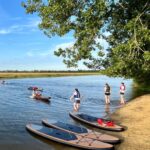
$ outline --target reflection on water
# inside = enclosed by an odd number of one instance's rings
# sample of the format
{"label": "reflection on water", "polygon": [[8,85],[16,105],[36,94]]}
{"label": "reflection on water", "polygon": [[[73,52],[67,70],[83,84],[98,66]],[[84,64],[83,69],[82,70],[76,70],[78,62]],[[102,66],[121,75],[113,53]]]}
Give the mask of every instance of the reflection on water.
{"label": "reflection on water", "polygon": [[[0,123],[0,145],[1,149],[6,150],[22,150],[26,149],[31,150],[63,150],[61,149],[70,150],[74,150],[75,148],[58,144],[49,141],[42,138],[33,136],[26,131],[25,126],[28,122],[29,123],[41,124],[41,120],[45,118],[59,120],[66,122],[75,124],[79,125],[81,124],[71,119],[68,114],[72,109],[72,104],[69,99],[75,87],[79,89],[83,98],[81,101],[80,111],[97,117],[103,117],[106,115],[110,115],[119,105],[119,86],[123,79],[119,78],[111,78],[104,76],[81,76],[79,77],[40,78],[32,79],[14,79],[6,80],[6,84],[0,86]],[[27,88],[31,86],[36,86],[40,87],[44,89],[42,94],[45,96],[51,96],[51,103],[47,104],[41,101],[34,100],[30,98],[31,92]],[[104,86],[107,81],[111,87],[111,105],[105,105],[104,94]],[[132,80],[124,80],[127,90],[125,94],[126,101],[132,98]]]}

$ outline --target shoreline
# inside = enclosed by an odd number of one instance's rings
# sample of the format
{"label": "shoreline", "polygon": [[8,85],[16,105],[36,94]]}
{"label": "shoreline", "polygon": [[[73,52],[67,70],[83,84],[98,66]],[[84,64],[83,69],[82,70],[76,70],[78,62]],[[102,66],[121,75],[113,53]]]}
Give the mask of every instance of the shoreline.
{"label": "shoreline", "polygon": [[[121,138],[123,141],[119,144],[115,146],[115,150],[146,150],[150,149],[150,141],[149,143],[150,135],[150,94],[145,94],[147,95],[140,96],[132,100],[126,104],[122,107],[117,110],[111,115],[110,116],[111,119],[120,124],[128,128],[125,131],[117,133],[111,132],[112,135],[114,135]],[[110,132],[106,132],[109,133],[111,133]]]}
{"label": "shoreline", "polygon": [[39,78],[46,77],[63,77],[67,76],[65,77],[70,76],[79,76],[94,75],[103,75],[99,72],[79,72],[81,71],[77,72],[72,72],[74,71],[70,72],[69,71],[67,72],[0,72],[0,79],[9,79],[24,78],[37,78],[41,77]]}

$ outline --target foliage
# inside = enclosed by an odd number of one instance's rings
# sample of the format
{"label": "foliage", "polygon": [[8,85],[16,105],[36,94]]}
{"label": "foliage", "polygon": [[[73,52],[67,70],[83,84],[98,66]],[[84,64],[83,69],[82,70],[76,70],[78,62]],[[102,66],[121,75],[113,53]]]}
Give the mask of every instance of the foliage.
{"label": "foliage", "polygon": [[[105,69],[105,74],[113,76],[122,76],[128,78],[134,78],[139,82],[143,82],[146,78],[149,82],[150,70],[150,53],[149,49],[150,45],[150,7],[149,0],[91,0],[33,0],[27,0],[26,3],[21,3],[26,9],[26,13],[37,13],[41,19],[41,23],[39,24],[39,28],[44,31],[47,36],[51,37],[56,35],[63,36],[69,32],[73,31],[73,35],[76,41],[73,46],[65,49],[59,49],[55,51],[55,55],[64,57],[64,63],[69,67],[77,67],[78,61],[85,60],[84,64],[90,68],[101,69]],[[104,38],[109,44],[107,52],[103,48],[98,39]],[[93,52],[98,54],[93,56]]]}
{"label": "foliage", "polygon": [[[110,22],[107,29],[111,34],[107,39],[109,43],[110,47],[109,48],[109,54],[108,58],[110,61],[111,66],[107,69],[107,73],[111,75],[122,76],[129,78],[129,77],[133,78],[139,82],[148,82],[150,78],[150,49],[149,51],[150,43],[150,23],[149,25],[150,20],[150,16],[149,11],[150,13],[149,1],[143,0],[142,1],[136,0],[137,1],[129,0],[123,0],[115,4],[110,5],[110,12],[109,14],[110,20],[107,20]],[[139,3],[141,5],[136,5]]]}

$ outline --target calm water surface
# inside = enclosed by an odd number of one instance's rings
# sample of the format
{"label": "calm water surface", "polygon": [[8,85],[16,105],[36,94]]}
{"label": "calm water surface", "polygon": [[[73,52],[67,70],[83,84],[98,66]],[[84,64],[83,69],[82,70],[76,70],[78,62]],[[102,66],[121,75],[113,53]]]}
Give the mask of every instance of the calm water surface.
{"label": "calm water surface", "polygon": [[[0,149],[5,150],[42,150],[75,150],[75,148],[70,147],[55,143],[33,135],[26,131],[25,126],[28,123],[32,123],[41,124],[41,120],[45,118],[59,120],[70,123],[80,125],[79,123],[71,119],[68,114],[72,109],[72,104],[69,99],[74,89],[74,88],[78,88],[80,92],[83,97],[81,104],[80,111],[95,116],[99,117],[103,117],[117,109],[119,106],[119,87],[122,80],[126,85],[126,92],[125,96],[127,101],[131,99],[133,94],[132,85],[132,80],[124,80],[120,78],[110,78],[106,76],[80,76],[78,77],[60,77],[54,78],[18,79],[14,79],[6,80],[7,84],[3,85],[0,85]],[[30,86],[36,86],[40,87],[44,89],[43,95],[52,97],[50,105],[43,102],[34,100],[29,98],[32,92],[26,89]],[[106,82],[108,82],[112,89],[111,100],[111,104],[109,108],[105,106],[103,89]]]}

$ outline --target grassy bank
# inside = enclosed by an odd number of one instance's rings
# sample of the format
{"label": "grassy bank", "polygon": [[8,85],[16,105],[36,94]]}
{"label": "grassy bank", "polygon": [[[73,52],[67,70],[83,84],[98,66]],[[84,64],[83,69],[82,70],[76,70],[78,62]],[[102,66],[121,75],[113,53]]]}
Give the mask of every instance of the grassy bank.
{"label": "grassy bank", "polygon": [[150,135],[150,94],[142,96],[141,96],[135,99],[127,104],[122,108],[116,111],[111,117],[112,119],[121,124],[127,127],[127,130],[123,132],[119,133],[112,133],[112,134],[117,136],[122,137],[123,141],[122,143],[116,146],[116,150],[149,150],[150,148],[150,141],[149,143]]}
{"label": "grassy bank", "polygon": [[1,79],[14,78],[30,78],[45,77],[54,77],[69,76],[77,76],[92,75],[100,75],[100,73],[98,72],[0,72],[0,77]]}

